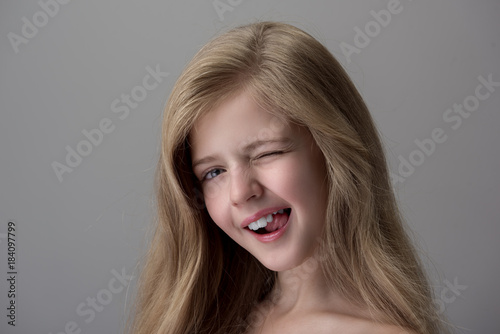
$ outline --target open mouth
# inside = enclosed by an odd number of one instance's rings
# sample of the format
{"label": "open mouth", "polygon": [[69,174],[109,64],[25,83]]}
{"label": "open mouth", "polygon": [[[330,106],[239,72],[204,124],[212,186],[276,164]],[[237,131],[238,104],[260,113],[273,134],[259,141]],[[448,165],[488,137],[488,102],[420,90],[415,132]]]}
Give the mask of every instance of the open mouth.
{"label": "open mouth", "polygon": [[287,222],[291,212],[291,208],[286,208],[288,209],[283,209],[273,213],[261,218],[257,221],[250,224],[247,228],[256,233],[262,235],[271,233],[283,227]]}

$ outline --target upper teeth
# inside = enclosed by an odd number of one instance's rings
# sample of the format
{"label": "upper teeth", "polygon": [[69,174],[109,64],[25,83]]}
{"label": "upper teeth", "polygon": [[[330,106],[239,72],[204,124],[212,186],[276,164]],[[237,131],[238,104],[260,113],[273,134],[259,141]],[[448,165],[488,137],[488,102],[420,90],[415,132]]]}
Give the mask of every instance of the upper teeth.
{"label": "upper teeth", "polygon": [[274,213],[274,215],[278,213],[283,214],[285,210],[281,209],[277,211],[267,215],[260,218],[256,221],[253,222],[248,225],[249,229],[254,230],[254,231],[260,229],[258,228],[263,228],[267,226],[268,223],[272,222],[273,218],[272,214],[273,215]]}

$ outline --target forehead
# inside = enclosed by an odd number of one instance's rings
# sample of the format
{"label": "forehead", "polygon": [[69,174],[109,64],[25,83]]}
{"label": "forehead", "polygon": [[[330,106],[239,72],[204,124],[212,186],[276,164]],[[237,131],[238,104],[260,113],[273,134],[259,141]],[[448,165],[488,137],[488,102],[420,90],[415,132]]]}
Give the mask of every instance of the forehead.
{"label": "forehead", "polygon": [[284,121],[265,110],[255,103],[249,94],[245,93],[242,93],[230,98],[202,116],[196,121],[190,133],[189,138],[192,154],[194,156],[219,147],[229,147],[227,146],[239,147],[251,140],[263,140],[276,138],[293,136],[294,129],[290,126],[289,122]]}

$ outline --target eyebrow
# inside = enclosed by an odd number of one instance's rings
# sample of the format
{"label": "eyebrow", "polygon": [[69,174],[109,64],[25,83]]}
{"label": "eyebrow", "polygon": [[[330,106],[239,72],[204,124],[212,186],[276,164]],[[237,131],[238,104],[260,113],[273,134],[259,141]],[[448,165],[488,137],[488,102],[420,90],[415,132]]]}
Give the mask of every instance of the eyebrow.
{"label": "eyebrow", "polygon": [[[292,141],[291,139],[286,137],[281,137],[283,138],[278,138],[266,140],[256,140],[247,144],[238,150],[244,153],[252,152],[259,147],[269,144],[276,143],[291,145]],[[197,166],[204,163],[208,163],[216,160],[216,156],[206,156],[206,157],[193,161],[192,166],[193,170]]]}

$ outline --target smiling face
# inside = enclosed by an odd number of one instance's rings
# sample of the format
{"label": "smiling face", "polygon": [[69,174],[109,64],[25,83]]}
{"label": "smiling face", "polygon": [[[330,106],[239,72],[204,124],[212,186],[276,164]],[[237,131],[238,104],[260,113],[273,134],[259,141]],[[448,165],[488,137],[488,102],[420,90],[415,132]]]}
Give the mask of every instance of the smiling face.
{"label": "smiling face", "polygon": [[[241,93],[226,101],[197,121],[190,135],[191,153],[194,173],[201,184],[206,207],[213,221],[236,242],[256,257],[263,265],[272,270],[281,271],[293,268],[300,264],[308,257],[312,255],[323,230],[327,197],[327,179],[322,154],[307,129],[288,123],[284,123],[255,104],[247,93]],[[267,224],[265,228],[255,229]]]}

